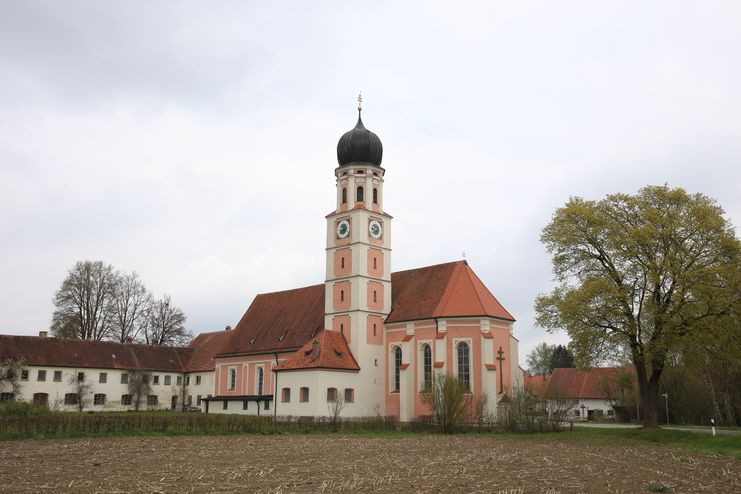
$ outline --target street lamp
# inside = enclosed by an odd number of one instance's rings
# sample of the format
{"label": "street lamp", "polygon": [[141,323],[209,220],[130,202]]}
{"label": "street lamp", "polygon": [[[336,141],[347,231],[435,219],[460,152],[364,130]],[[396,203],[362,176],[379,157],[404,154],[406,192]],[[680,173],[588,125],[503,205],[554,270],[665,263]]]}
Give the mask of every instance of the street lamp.
{"label": "street lamp", "polygon": [[668,393],[664,393],[661,395],[665,398],[666,408],[666,424],[669,425],[669,418],[668,399]]}

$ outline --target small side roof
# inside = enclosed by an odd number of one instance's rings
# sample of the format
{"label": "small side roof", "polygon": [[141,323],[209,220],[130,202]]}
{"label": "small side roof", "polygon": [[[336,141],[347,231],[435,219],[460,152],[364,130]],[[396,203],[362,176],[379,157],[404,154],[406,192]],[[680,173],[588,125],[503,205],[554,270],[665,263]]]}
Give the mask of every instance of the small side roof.
{"label": "small side roof", "polygon": [[192,340],[188,347],[194,350],[191,358],[185,367],[188,372],[207,371],[215,370],[215,364],[213,358],[224,346],[228,341],[232,333],[230,329],[221,331],[201,333]]}
{"label": "small side roof", "polygon": [[312,369],[324,369],[354,371],[361,370],[351,353],[343,334],[337,331],[323,330],[287,359],[275,367],[274,371],[282,371]]}

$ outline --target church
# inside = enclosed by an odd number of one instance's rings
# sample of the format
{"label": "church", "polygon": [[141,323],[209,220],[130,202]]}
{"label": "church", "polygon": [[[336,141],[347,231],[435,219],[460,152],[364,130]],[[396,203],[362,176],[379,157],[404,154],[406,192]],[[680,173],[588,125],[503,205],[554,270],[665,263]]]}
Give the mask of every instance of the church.
{"label": "church", "polygon": [[[435,374],[455,375],[477,399],[486,396],[487,412],[495,416],[498,404],[508,402],[508,393],[522,386],[523,374],[518,364],[518,341],[513,334],[514,320],[464,260],[392,273],[392,217],[384,208],[383,146],[378,136],[364,127],[359,99],[357,124],[339,139],[337,150],[335,209],[327,216],[325,282],[316,285],[257,295],[234,329],[200,334],[188,348],[153,347],[135,344],[47,338],[44,330],[39,337],[0,335],[0,359],[22,360],[22,399],[74,411],[79,399],[67,388],[76,380],[92,380],[94,397],[89,411],[127,410],[135,407],[127,383],[131,372],[145,372],[151,384],[146,401],[147,408],[195,409],[207,413],[232,413],[284,416],[327,416],[338,402],[342,404],[342,417],[393,416],[404,422],[432,413],[421,400],[421,393],[431,387]],[[9,389],[0,389],[0,399],[15,399]]]}
{"label": "church", "polygon": [[280,416],[328,416],[328,405],[339,399],[344,402],[343,417],[393,416],[404,422],[432,412],[421,401],[421,393],[431,386],[434,374],[454,374],[477,398],[485,394],[489,413],[496,413],[497,402],[523,380],[518,361],[518,341],[513,334],[514,319],[485,286],[465,260],[392,273],[392,217],[384,208],[384,183],[387,171],[382,167],[383,147],[378,135],[364,128],[360,98],[357,125],[338,140],[337,153],[335,209],[327,216],[325,283],[257,296],[215,357],[214,395],[205,399],[205,411],[212,413],[270,413]]}

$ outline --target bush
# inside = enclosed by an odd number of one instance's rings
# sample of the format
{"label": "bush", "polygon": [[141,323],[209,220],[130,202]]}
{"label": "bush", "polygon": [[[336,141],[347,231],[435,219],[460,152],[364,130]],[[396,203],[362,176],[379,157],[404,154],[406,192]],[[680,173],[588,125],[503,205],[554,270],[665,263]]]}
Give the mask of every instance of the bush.
{"label": "bush", "polygon": [[20,401],[12,401],[14,400],[0,404],[0,416],[33,416],[46,415],[51,413],[48,408],[44,405],[37,404]]}

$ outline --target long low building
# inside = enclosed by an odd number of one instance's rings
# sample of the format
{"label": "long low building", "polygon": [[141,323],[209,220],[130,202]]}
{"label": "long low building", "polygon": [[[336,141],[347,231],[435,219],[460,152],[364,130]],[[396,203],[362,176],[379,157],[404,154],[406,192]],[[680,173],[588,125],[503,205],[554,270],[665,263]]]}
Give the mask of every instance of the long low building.
{"label": "long low building", "polygon": [[229,335],[229,330],[201,334],[187,347],[172,347],[98,341],[52,338],[41,332],[39,337],[0,335],[0,362],[11,359],[21,363],[20,396],[14,396],[11,386],[7,383],[0,385],[0,401],[15,399],[42,404],[56,410],[70,411],[79,409],[80,387],[77,383],[85,383],[87,390],[82,397],[84,411],[117,411],[138,408],[130,383],[137,375],[147,385],[140,388],[139,409],[181,409],[185,407],[200,407],[202,400],[214,392],[214,356]]}

